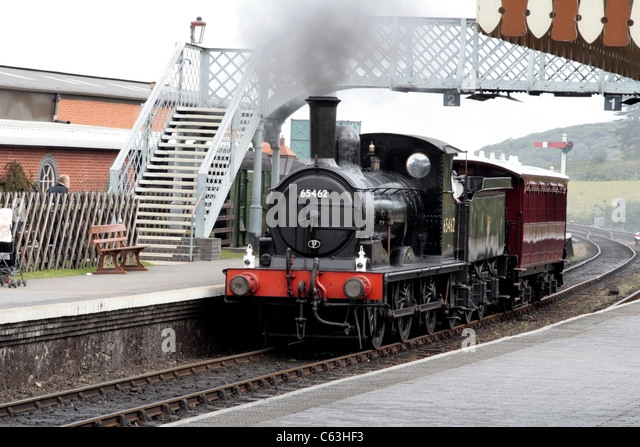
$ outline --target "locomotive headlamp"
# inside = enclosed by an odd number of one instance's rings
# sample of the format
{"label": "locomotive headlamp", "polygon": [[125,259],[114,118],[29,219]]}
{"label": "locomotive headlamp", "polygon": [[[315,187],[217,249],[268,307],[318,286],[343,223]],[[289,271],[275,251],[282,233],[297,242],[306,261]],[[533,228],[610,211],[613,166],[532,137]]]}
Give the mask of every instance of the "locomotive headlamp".
{"label": "locomotive headlamp", "polygon": [[258,282],[256,277],[250,274],[244,274],[236,276],[229,281],[229,288],[232,294],[236,296],[246,296],[255,293],[258,289]]}
{"label": "locomotive headlamp", "polygon": [[347,280],[344,284],[343,291],[346,297],[350,299],[355,299],[364,298],[370,294],[371,290],[371,284],[368,279],[362,276],[358,276]]}
{"label": "locomotive headlamp", "polygon": [[254,268],[255,266],[255,257],[253,254],[252,247],[250,243],[246,249],[246,253],[243,258],[243,264],[248,268]]}
{"label": "locomotive headlamp", "polygon": [[356,258],[355,262],[356,270],[361,272],[366,271],[367,260],[364,255],[365,255],[365,253],[361,245],[358,258]]}

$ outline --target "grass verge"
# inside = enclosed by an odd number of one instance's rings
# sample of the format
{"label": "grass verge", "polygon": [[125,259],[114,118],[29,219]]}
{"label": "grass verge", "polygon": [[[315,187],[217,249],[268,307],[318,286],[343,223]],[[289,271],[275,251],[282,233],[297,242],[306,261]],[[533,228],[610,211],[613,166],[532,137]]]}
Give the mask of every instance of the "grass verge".
{"label": "grass verge", "polygon": [[[47,270],[31,272],[25,272],[24,275],[25,280],[36,279],[41,279],[63,277],[84,275],[95,271],[97,267],[85,267],[87,268],[73,269],[63,269]],[[221,259],[226,259],[241,258],[246,253],[242,252],[222,249],[221,254]],[[148,267],[154,265],[153,262],[149,262],[143,261],[143,265]]]}

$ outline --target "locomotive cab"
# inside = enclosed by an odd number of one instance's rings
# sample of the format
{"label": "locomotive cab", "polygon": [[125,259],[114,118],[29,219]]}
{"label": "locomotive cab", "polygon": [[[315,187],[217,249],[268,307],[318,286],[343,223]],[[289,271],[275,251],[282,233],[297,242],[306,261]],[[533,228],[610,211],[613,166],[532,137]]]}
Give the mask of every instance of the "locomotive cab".
{"label": "locomotive cab", "polygon": [[395,247],[411,247],[417,257],[426,260],[437,261],[454,258],[454,239],[456,212],[454,199],[452,195],[451,168],[454,156],[462,152],[454,147],[435,139],[417,136],[379,133],[361,135],[361,164],[366,171],[374,175],[376,168],[369,165],[372,152],[380,164],[376,167],[382,172],[392,172],[404,179],[407,187],[384,191],[385,184],[378,188],[378,192],[392,194],[391,201],[403,200],[407,203],[403,238],[399,238]]}

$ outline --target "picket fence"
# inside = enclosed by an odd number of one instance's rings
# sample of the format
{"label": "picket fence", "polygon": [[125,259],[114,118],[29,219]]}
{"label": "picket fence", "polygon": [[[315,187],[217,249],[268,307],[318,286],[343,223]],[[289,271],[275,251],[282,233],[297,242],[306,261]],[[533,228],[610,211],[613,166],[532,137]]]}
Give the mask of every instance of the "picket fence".
{"label": "picket fence", "polygon": [[97,252],[90,242],[90,226],[96,224],[108,224],[122,222],[127,226],[130,244],[137,244],[136,223],[138,203],[136,196],[128,194],[117,194],[93,192],[80,192],[65,194],[48,194],[40,192],[0,192],[0,208],[10,208],[13,212],[13,238],[19,257],[20,267],[23,272],[68,268],[83,268],[97,266]]}

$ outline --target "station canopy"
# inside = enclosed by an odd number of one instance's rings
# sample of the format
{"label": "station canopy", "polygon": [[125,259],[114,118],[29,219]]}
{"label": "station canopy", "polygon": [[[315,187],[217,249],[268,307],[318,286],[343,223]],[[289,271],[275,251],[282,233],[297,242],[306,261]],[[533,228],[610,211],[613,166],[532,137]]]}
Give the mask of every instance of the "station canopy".
{"label": "station canopy", "polygon": [[640,0],[477,0],[476,16],[478,28],[483,34],[536,50],[551,54],[595,67],[636,80],[640,80]]}

